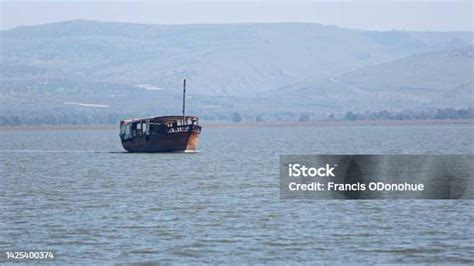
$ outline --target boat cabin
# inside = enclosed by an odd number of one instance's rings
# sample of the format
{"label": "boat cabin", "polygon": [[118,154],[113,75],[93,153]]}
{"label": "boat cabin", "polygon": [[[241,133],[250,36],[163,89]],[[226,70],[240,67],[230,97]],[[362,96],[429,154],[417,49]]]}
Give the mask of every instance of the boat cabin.
{"label": "boat cabin", "polygon": [[122,140],[129,140],[137,137],[159,135],[164,135],[171,134],[179,132],[189,132],[199,130],[200,132],[198,117],[192,116],[162,116],[160,117],[147,118],[139,119],[132,119],[122,120],[120,123],[120,136]]}

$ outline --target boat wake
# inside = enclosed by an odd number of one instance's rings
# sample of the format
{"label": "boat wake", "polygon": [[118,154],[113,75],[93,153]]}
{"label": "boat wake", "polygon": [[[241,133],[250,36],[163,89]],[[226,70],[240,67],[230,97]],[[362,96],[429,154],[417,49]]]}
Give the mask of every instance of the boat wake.
{"label": "boat wake", "polygon": [[181,153],[199,153],[199,150],[186,150]]}
{"label": "boat wake", "polygon": [[127,153],[125,152],[115,152],[103,151],[83,150],[47,150],[29,149],[2,149],[4,150],[0,150],[0,153]]}
{"label": "boat wake", "polygon": [[[49,150],[29,149],[0,149],[0,153],[97,153],[118,154],[133,154],[136,152],[130,153],[132,152],[122,151],[104,151],[82,150]],[[196,150],[186,150],[184,151],[162,152],[157,152],[160,153],[197,153],[200,151]]]}

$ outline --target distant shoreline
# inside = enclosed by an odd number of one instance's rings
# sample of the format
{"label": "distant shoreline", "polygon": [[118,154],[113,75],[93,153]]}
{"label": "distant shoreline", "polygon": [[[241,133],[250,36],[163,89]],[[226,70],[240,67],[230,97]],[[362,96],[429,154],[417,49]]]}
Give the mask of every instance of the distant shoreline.
{"label": "distant shoreline", "polygon": [[271,122],[253,122],[233,123],[229,122],[225,123],[214,122],[202,123],[203,126],[214,127],[232,128],[245,127],[322,127],[345,126],[387,126],[410,125],[474,125],[474,119],[449,119],[445,120],[370,120],[348,121],[344,120],[324,121],[298,122],[299,121]]}
{"label": "distant shoreline", "polygon": [[[326,127],[349,126],[395,126],[444,125],[474,125],[474,120],[452,119],[454,120],[381,120],[341,121],[324,121],[302,122],[293,121],[279,122],[243,122],[239,123],[225,122],[202,122],[201,125],[205,128],[241,128],[264,127]],[[0,126],[0,131],[41,130],[105,130],[118,129],[118,125],[103,124],[103,125],[98,124],[96,125],[30,125],[8,126]]]}

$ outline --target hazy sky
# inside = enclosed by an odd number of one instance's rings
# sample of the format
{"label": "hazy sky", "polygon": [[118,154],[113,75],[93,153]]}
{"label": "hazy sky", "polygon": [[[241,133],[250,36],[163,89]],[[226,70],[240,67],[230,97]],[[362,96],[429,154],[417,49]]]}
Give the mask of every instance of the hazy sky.
{"label": "hazy sky", "polygon": [[159,24],[225,23],[266,22],[312,22],[354,28],[382,30],[389,30],[393,29],[442,31],[463,30],[473,30],[473,2],[469,0],[433,1],[393,1],[389,0],[315,1],[306,0],[288,1],[263,0],[259,1],[249,0],[226,0],[216,1],[186,0],[164,1],[18,1],[8,1],[0,0],[1,12],[1,20],[0,29],[4,30],[19,26],[40,24],[75,19],[81,19]]}

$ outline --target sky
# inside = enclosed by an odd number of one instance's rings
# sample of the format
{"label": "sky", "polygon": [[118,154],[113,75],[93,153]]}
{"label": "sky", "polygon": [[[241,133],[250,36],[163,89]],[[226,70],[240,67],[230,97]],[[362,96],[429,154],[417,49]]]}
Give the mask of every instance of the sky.
{"label": "sky", "polygon": [[434,0],[430,1],[356,0],[323,1],[307,0],[222,0],[218,1],[200,0],[148,1],[86,1],[21,1],[0,0],[1,15],[0,30],[6,30],[21,26],[25,26],[77,19],[155,24],[188,24],[205,23],[300,22],[311,22],[350,28],[374,30],[456,31],[473,31],[473,2],[469,0]]}

